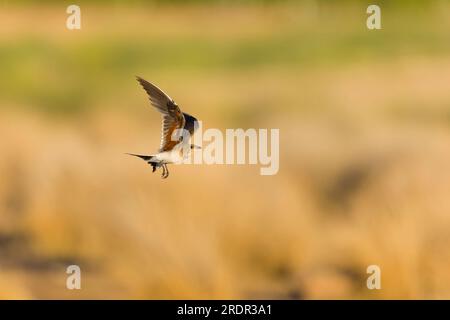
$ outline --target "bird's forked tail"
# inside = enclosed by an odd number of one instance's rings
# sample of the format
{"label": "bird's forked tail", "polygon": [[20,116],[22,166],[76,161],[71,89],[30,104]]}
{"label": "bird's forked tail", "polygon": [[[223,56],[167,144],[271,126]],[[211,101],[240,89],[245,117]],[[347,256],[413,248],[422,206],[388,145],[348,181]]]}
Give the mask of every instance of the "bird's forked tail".
{"label": "bird's forked tail", "polygon": [[153,155],[141,155],[135,154],[127,153],[125,154],[133,156],[138,157],[146,161],[147,162],[152,162],[152,161],[154,157]]}
{"label": "bird's forked tail", "polygon": [[125,154],[133,156],[138,157],[144,160],[149,164],[152,166],[152,172],[155,172],[156,168],[159,167],[158,162],[156,159],[156,157],[152,155],[142,155],[127,153]]}

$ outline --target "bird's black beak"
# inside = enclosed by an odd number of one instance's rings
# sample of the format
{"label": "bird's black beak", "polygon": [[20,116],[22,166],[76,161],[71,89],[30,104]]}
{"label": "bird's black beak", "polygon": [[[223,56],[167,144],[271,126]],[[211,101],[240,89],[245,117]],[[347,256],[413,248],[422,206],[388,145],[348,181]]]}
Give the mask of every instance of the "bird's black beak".
{"label": "bird's black beak", "polygon": [[193,144],[191,144],[191,149],[203,149],[201,147]]}

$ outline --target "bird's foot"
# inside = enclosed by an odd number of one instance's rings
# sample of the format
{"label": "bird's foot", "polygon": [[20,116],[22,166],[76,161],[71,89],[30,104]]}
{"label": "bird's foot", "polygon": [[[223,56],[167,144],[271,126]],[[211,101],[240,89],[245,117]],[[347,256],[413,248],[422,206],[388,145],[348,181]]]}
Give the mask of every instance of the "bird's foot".
{"label": "bird's foot", "polygon": [[162,167],[163,168],[163,172],[161,176],[162,179],[166,179],[169,175],[169,171],[168,170],[167,165],[164,164]]}

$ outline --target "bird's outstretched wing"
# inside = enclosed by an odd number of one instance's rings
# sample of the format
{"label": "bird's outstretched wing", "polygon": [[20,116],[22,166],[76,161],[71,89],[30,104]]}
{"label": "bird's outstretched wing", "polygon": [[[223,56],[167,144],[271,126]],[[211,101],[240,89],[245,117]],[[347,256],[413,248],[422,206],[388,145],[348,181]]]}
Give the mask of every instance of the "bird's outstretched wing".
{"label": "bird's outstretched wing", "polygon": [[172,135],[175,130],[184,128],[185,122],[184,116],[180,109],[173,99],[171,98],[156,86],[145,80],[137,76],[137,79],[149,96],[151,104],[163,115],[162,128],[162,134],[159,152],[170,151],[180,141],[172,140]]}

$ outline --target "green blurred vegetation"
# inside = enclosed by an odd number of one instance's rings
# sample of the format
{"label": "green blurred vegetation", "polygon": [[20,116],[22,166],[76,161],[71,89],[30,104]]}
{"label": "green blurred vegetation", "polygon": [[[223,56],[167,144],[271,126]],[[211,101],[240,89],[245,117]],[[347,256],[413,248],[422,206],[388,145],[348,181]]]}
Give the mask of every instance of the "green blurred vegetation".
{"label": "green blurred vegetation", "polygon": [[[142,70],[151,70],[156,73],[177,72],[182,74],[195,73],[227,72],[276,68],[297,69],[332,66],[379,60],[394,60],[405,55],[426,56],[446,56],[450,51],[450,29],[436,15],[441,8],[442,2],[413,2],[417,5],[391,6],[382,11],[383,30],[371,32],[365,28],[365,3],[349,1],[345,6],[340,2],[330,1],[309,1],[317,12],[316,18],[304,21],[293,13],[288,17],[289,23],[281,22],[279,27],[275,21],[273,32],[252,37],[242,30],[243,36],[222,38],[202,33],[200,29],[193,28],[191,33],[183,33],[169,37],[157,33],[148,34],[143,30],[129,30],[130,33],[116,32],[121,22],[120,17],[114,16],[104,24],[104,29],[92,33],[86,26],[75,36],[68,31],[63,35],[53,37],[43,34],[17,34],[12,39],[0,40],[0,67],[2,71],[0,103],[3,108],[11,102],[46,112],[72,115],[83,111],[90,110],[110,91],[120,90],[120,86]],[[90,10],[97,11],[102,9],[87,4],[83,9],[82,24],[87,24]],[[291,1],[280,6],[302,11],[302,2]],[[213,13],[218,4],[226,6],[223,1],[195,1],[207,4]],[[227,21],[222,19],[208,22],[214,27],[226,27]],[[183,23],[196,24],[195,20],[185,20],[177,26],[177,18],[173,19],[174,28],[183,28]],[[55,13],[60,12],[59,27],[64,28],[62,10],[54,9]],[[286,12],[270,17],[276,19],[286,19]],[[148,11],[149,18],[159,12],[156,7]],[[236,1],[236,3],[258,3],[262,1]],[[40,24],[39,15],[33,23]],[[141,6],[145,1],[134,1]],[[102,4],[106,7],[106,1],[97,1]],[[111,4],[126,4],[116,1]],[[101,92],[97,84],[102,83]],[[149,28],[158,27],[151,23]],[[55,7],[57,2],[49,1]],[[381,2],[384,6],[391,2]],[[90,26],[96,21],[89,21]]]}

